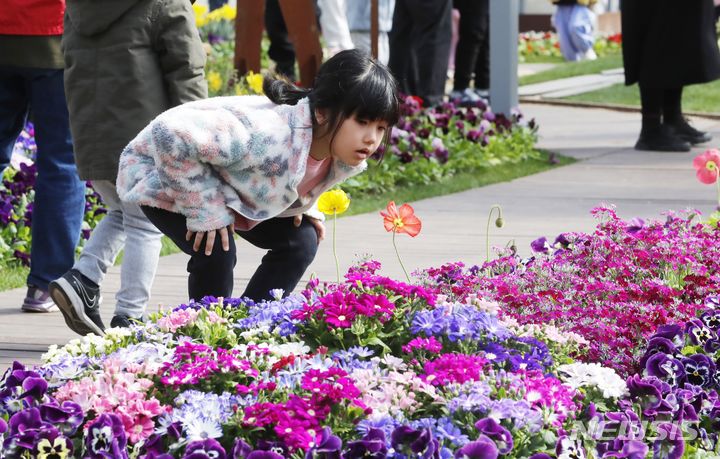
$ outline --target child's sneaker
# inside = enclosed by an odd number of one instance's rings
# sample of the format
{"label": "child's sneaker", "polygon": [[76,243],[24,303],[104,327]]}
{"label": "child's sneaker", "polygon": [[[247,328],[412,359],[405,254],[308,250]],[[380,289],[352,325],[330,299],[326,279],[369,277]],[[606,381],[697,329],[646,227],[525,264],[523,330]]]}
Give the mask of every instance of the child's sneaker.
{"label": "child's sneaker", "polygon": [[49,284],[49,291],[52,298],[60,309],[69,328],[82,336],[92,332],[102,337],[105,327],[100,317],[99,308],[101,300],[99,288],[89,283],[79,271],[72,269],[59,278]]}
{"label": "child's sneaker", "polygon": [[33,285],[29,285],[26,296],[21,307],[22,310],[28,312],[38,312],[42,313],[47,312],[54,312],[58,310],[58,308],[50,297],[49,292],[41,289]]}

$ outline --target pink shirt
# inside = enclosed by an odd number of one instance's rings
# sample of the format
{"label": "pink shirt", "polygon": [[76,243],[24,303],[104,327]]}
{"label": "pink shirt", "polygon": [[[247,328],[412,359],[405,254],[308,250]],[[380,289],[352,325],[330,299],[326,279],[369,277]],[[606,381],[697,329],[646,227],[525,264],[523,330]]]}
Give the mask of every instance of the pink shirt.
{"label": "pink shirt", "polygon": [[[327,158],[323,160],[316,160],[309,155],[308,156],[305,175],[297,187],[298,196],[304,196],[324,179],[328,174],[332,161]],[[261,221],[252,220],[236,213],[235,218],[235,230],[246,231],[251,229]]]}

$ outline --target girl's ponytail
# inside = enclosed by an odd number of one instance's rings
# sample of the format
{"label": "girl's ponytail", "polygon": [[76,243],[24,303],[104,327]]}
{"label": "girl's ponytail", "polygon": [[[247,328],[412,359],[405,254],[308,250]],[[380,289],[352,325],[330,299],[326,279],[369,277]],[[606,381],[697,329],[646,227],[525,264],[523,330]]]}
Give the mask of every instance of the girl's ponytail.
{"label": "girl's ponytail", "polygon": [[263,90],[266,96],[275,104],[292,105],[296,105],[299,100],[309,95],[311,89],[301,88],[287,80],[276,76],[266,76],[263,81]]}

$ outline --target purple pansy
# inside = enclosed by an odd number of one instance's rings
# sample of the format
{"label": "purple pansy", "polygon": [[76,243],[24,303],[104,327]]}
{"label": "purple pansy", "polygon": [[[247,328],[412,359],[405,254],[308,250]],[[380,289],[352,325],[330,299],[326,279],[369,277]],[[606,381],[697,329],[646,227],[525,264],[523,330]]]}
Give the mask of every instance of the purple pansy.
{"label": "purple pansy", "polygon": [[669,423],[662,423],[657,426],[658,438],[653,444],[653,459],[680,459],[683,455],[685,448],[685,443],[680,430],[675,424]]}
{"label": "purple pansy", "polygon": [[496,444],[489,438],[481,434],[477,440],[468,443],[455,452],[455,458],[460,459],[496,459],[499,454]]}
{"label": "purple pansy", "polygon": [[88,425],[85,443],[88,459],[127,459],[127,440],[123,425],[117,415],[110,413],[103,413]]}
{"label": "purple pansy", "polygon": [[476,422],[475,425],[476,429],[481,433],[494,441],[500,454],[508,454],[512,449],[514,444],[512,435],[506,428],[501,425],[493,418],[485,418]]}

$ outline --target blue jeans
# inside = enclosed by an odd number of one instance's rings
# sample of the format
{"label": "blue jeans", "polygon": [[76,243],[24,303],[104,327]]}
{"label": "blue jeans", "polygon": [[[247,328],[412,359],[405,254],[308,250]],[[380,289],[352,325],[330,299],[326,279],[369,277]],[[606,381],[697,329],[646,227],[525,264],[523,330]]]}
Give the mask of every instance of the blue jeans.
{"label": "blue jeans", "polygon": [[32,216],[32,241],[30,273],[27,280],[28,284],[47,290],[49,282],[59,277],[73,266],[75,249],[79,239],[85,204],[85,185],[78,177],[74,161],[68,114],[63,85],[63,70],[0,66],[0,171],[4,170],[9,164],[14,144],[24,125],[31,110],[34,123],[37,151],[36,163],[38,172]]}

